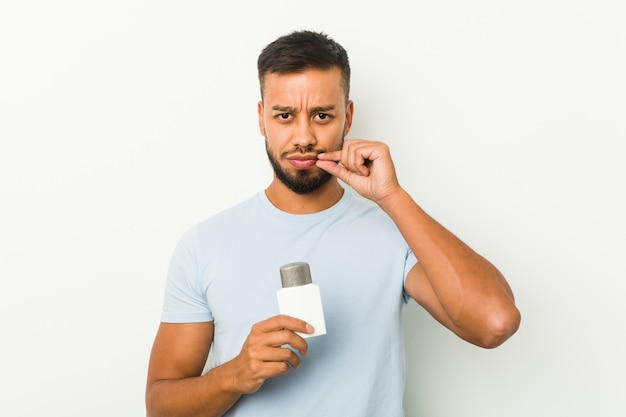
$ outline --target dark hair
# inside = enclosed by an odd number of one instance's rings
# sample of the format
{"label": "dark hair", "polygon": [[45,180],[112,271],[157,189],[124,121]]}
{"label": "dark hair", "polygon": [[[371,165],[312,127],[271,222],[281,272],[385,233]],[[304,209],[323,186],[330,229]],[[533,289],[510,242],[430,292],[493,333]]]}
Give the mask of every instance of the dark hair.
{"label": "dark hair", "polygon": [[347,102],[349,96],[350,82],[350,68],[348,56],[345,49],[326,34],[305,30],[303,31],[296,31],[278,38],[273,42],[267,45],[258,57],[257,65],[262,99],[264,94],[265,76],[269,73],[287,74],[303,72],[308,69],[315,69],[326,70],[336,66],[342,73],[342,84]]}

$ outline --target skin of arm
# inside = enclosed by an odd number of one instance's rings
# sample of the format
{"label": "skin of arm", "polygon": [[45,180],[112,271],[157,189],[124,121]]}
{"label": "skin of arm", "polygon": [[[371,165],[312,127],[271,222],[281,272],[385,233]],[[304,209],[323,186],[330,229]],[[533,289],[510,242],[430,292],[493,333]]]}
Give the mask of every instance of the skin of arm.
{"label": "skin of arm", "polygon": [[406,291],[437,320],[463,339],[478,346],[489,348],[497,347],[517,331],[521,318],[519,311],[516,307],[511,289],[500,271],[487,260],[478,254],[422,210],[399,184],[388,147],[382,142],[359,140],[347,140],[341,150],[325,153],[318,156],[317,166],[342,180],[363,196],[377,203],[395,223],[419,261],[408,274],[405,283]]}
{"label": "skin of arm", "polygon": [[287,373],[299,367],[300,359],[287,345],[293,346],[303,357],[309,352],[306,341],[294,332],[312,333],[312,327],[303,321],[282,314],[254,324],[238,356],[202,375],[203,370],[213,338],[214,328],[213,322],[175,324],[171,323],[161,323],[154,342],[150,359],[146,392],[147,417],[182,416],[221,416],[236,403],[242,395],[257,391],[267,378]]}

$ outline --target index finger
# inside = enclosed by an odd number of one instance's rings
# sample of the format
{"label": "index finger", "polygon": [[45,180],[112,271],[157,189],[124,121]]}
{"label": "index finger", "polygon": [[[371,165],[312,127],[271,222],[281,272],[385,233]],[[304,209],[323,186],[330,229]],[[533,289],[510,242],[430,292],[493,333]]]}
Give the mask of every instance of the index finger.
{"label": "index finger", "polygon": [[342,153],[342,150],[338,150],[334,151],[331,151],[318,154],[317,156],[319,160],[338,161],[336,162],[340,161]]}
{"label": "index finger", "polygon": [[277,315],[258,323],[257,327],[260,331],[267,332],[279,331],[284,329],[308,334],[314,332],[313,326],[302,320],[291,316],[283,315]]}

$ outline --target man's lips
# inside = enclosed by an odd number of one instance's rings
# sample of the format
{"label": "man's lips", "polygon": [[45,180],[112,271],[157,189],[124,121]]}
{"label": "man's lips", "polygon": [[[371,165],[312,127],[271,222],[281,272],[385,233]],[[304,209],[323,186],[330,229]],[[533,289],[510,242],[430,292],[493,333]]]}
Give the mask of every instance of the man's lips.
{"label": "man's lips", "polygon": [[291,164],[293,166],[300,169],[305,169],[315,165],[317,159],[317,155],[313,154],[307,154],[305,155],[292,155],[286,158]]}

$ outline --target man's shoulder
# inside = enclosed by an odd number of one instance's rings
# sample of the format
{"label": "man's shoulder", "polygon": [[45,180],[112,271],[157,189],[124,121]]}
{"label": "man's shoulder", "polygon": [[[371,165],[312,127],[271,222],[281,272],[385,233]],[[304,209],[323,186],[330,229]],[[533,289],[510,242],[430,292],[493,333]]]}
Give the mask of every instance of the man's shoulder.
{"label": "man's shoulder", "polygon": [[194,245],[200,244],[213,236],[223,237],[231,233],[239,226],[258,217],[261,203],[258,193],[234,205],[224,209],[194,224],[185,232],[181,238],[181,242]]}
{"label": "man's shoulder", "polygon": [[258,192],[242,201],[222,210],[198,223],[197,228],[201,229],[215,225],[219,225],[223,224],[231,219],[241,220],[242,216],[254,216],[260,207],[261,203]]}

